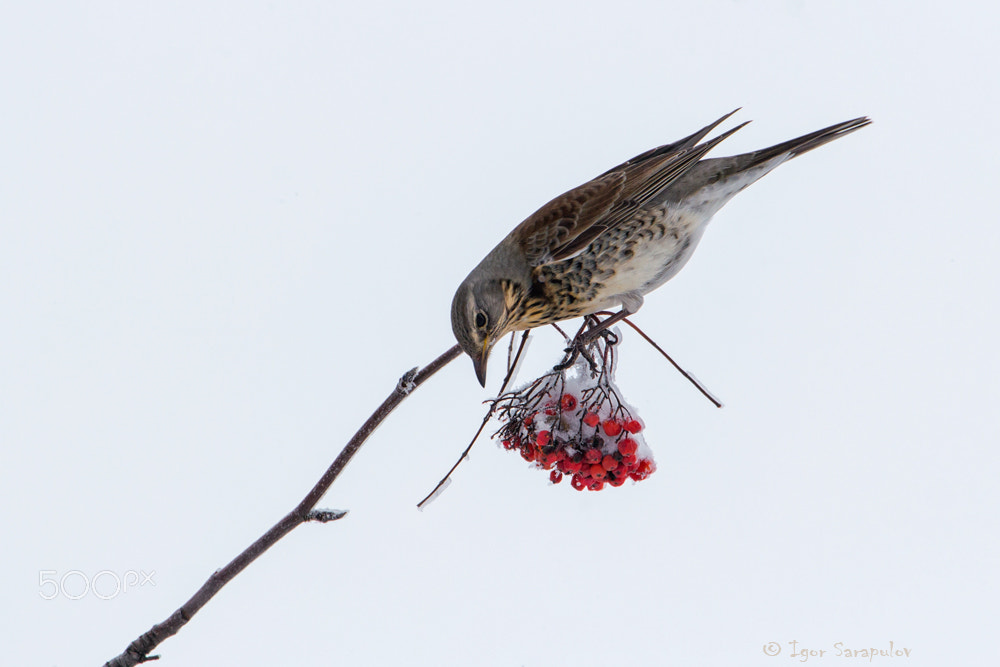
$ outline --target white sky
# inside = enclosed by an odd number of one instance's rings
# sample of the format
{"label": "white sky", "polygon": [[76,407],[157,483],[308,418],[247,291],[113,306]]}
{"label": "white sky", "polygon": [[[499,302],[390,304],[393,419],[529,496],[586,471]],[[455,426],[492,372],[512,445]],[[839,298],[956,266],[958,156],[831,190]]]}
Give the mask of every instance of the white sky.
{"label": "white sky", "polygon": [[[10,665],[101,664],[188,598],[202,582],[294,506],[405,369],[428,362],[453,343],[448,313],[456,284],[509,229],[547,200],[643,150],[681,137],[739,105],[753,123],[718,148],[717,156],[755,149],[866,113],[876,124],[778,169],[719,213],[687,269],[648,299],[636,321],[727,403],[717,411],[634,335],[624,341],[618,380],[644,418],[660,471],[639,485],[579,494],[488,442],[480,443],[446,492],[423,514],[414,507],[458,455],[481,416],[482,391],[466,358],[457,361],[413,395],[367,444],[322,504],[352,510],[339,524],[301,526],[230,585],[160,651],[166,665],[795,665],[789,642],[827,652],[809,664],[859,664],[833,656],[836,647],[909,647],[896,666],[988,664],[997,658],[1000,463],[997,175],[997,20],[963,3],[716,2],[508,3],[484,11],[467,3],[25,3],[7,8],[0,24],[0,517],[0,650]],[[154,583],[110,598],[44,599],[40,577],[155,570]],[[556,361],[559,341],[542,331],[522,378]]]}

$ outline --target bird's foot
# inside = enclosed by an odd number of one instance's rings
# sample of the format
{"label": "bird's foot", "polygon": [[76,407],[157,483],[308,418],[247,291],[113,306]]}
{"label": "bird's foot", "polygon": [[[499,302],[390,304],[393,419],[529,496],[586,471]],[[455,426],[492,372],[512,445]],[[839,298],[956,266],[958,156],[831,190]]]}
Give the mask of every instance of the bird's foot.
{"label": "bird's foot", "polygon": [[606,346],[612,346],[618,344],[618,336],[606,327],[613,321],[618,321],[628,314],[621,313],[601,321],[594,317],[588,317],[588,325],[577,334],[565,350],[566,355],[562,361],[553,368],[557,371],[565,370],[574,364],[581,355],[595,372],[600,367],[595,358],[595,354],[600,357],[600,351],[596,346],[599,339],[604,341]]}

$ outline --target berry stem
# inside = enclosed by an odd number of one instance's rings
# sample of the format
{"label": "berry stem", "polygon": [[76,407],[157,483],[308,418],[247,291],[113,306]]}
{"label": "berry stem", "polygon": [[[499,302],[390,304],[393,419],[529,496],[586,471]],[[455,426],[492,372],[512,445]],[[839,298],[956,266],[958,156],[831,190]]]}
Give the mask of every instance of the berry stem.
{"label": "berry stem", "polygon": [[632,328],[664,357],[710,401],[718,408],[722,408],[723,404],[696,378],[685,370],[675,361],[651,338],[640,328],[630,320],[627,317],[622,320]]}
{"label": "berry stem", "polygon": [[[493,401],[482,422],[468,445],[457,460],[429,494],[422,499],[416,506],[421,509],[448,481],[451,475],[466,457],[496,410],[497,402]],[[497,396],[502,396],[512,378],[527,342],[529,330],[523,332],[517,352],[509,366],[507,374]],[[538,379],[536,383],[542,380]]]}

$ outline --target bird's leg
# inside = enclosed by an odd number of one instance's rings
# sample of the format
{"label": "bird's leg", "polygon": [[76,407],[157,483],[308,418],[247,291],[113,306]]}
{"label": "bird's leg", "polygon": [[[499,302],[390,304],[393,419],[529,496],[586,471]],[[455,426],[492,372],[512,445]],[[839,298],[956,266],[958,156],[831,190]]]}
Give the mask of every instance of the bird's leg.
{"label": "bird's leg", "polygon": [[587,330],[578,334],[573,344],[582,348],[586,347],[593,343],[599,336],[606,334],[609,327],[624,319],[634,312],[624,308],[623,309],[607,318],[598,322]]}
{"label": "bird's leg", "polygon": [[605,336],[609,333],[608,328],[638,311],[643,304],[644,299],[641,293],[635,292],[628,292],[620,295],[622,309],[601,321],[595,314],[586,315],[583,324],[566,351],[567,355],[562,362],[553,368],[558,371],[565,369],[572,365],[582,353],[593,369],[597,369],[597,365],[587,351],[599,337]]}
{"label": "bird's leg", "polygon": [[620,295],[622,307],[620,311],[593,325],[588,330],[579,332],[573,344],[585,347],[591,344],[611,326],[636,313],[643,304],[644,299],[642,295],[636,292],[631,292]]}

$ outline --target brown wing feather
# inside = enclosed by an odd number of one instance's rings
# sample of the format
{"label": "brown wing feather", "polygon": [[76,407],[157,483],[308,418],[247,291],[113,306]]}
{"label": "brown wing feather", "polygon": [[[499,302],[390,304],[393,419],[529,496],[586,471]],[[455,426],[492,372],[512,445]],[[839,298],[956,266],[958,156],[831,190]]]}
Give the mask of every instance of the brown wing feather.
{"label": "brown wing feather", "polygon": [[631,159],[608,170],[605,174],[626,169],[635,164],[663,155],[676,153],[684,149],[690,148],[696,145],[715,128],[740,110],[739,108],[725,115],[694,133],[678,141],[651,149]]}
{"label": "brown wing feather", "polygon": [[620,167],[555,198],[523,222],[511,234],[524,252],[530,265],[535,266],[568,258],[581,251],[602,233],[626,221],[695,165],[709,150],[742,127],[745,123],[703,144],[693,145],[727,116],[680,142],[648,151],[619,166]]}
{"label": "brown wing feather", "polygon": [[[702,157],[716,145],[748,123],[744,123],[704,144],[686,147],[668,152],[662,147],[636,158],[624,164],[622,170],[617,172],[625,174],[625,181],[614,204],[602,217],[559,248],[557,259],[570,257],[586,248],[597,237],[629,219],[640,209],[662,194],[669,186],[695,166]],[[709,131],[714,125],[702,131]]]}
{"label": "brown wing feather", "polygon": [[524,251],[531,265],[537,265],[559,260],[566,257],[561,250],[606,214],[617,200],[625,181],[625,175],[620,172],[608,174],[577,187],[555,198],[530,216],[513,231],[512,235]]}

